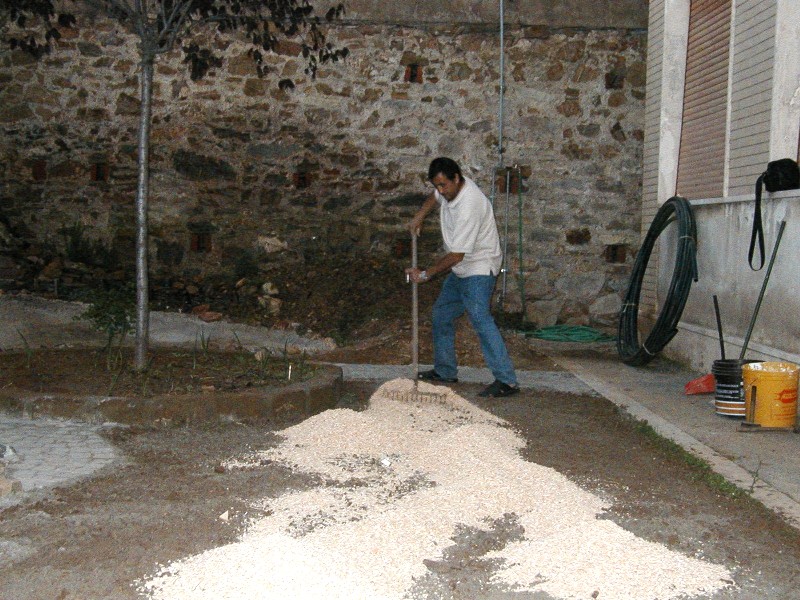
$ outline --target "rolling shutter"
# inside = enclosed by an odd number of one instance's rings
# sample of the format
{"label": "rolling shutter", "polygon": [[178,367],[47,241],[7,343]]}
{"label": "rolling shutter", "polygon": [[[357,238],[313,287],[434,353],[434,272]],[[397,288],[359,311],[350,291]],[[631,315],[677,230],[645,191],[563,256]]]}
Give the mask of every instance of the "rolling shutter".
{"label": "rolling shutter", "polygon": [[677,193],[690,199],[722,197],[724,185],[728,87],[731,8],[731,0],[691,0],[684,101],[677,183]]}

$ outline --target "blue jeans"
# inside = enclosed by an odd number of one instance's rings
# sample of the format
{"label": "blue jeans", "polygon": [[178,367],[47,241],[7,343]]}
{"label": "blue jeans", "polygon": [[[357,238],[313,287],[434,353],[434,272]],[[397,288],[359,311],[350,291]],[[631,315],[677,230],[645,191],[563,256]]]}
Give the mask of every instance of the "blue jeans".
{"label": "blue jeans", "polygon": [[466,312],[479,338],[484,360],[496,379],[509,385],[517,385],[515,371],[500,332],[490,312],[490,303],[495,285],[496,277],[489,275],[480,275],[461,278],[451,273],[445,279],[439,296],[434,305],[432,317],[433,322],[434,368],[439,375],[446,378],[456,378],[458,369],[455,348],[455,320]]}

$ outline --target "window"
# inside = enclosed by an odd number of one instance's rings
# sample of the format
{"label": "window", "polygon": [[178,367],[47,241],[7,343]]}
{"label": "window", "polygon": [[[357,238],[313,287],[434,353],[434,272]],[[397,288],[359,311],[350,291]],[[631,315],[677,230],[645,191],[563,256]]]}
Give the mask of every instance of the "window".
{"label": "window", "polygon": [[731,25],[731,0],[691,0],[690,10],[682,125],[678,163],[677,193],[688,198],[707,198],[723,196],[724,186],[728,113],[728,88],[730,29]]}
{"label": "window", "polygon": [[606,246],[604,252],[604,257],[606,262],[614,264],[623,264],[626,262],[627,252],[625,244],[612,244]]}

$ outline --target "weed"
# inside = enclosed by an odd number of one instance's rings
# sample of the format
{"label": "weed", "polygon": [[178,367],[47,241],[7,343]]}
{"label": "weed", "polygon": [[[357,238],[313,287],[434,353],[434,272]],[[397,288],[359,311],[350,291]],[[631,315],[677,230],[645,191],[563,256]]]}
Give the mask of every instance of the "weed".
{"label": "weed", "polygon": [[124,367],[117,370],[113,375],[107,391],[107,396],[112,396],[115,389],[120,378],[124,371]]}
{"label": "weed", "polygon": [[88,299],[90,303],[89,309],[75,318],[88,321],[99,331],[104,332],[107,338],[105,349],[108,354],[107,362],[110,367],[113,362],[111,354],[114,338],[119,337],[119,351],[125,338],[132,328],[135,305],[135,293],[133,288],[130,284],[122,287],[98,289],[91,292]]}
{"label": "weed", "polygon": [[32,367],[33,351],[28,342],[26,338],[18,328],[16,330],[18,335],[21,339],[23,343],[24,350],[26,357],[26,366],[29,371]]}
{"label": "weed", "polygon": [[236,331],[232,332],[237,344],[237,350],[240,352],[244,351],[244,347]]}
{"label": "weed", "polygon": [[204,354],[207,355],[209,351],[210,345],[211,335],[209,334],[207,338],[203,328],[201,328],[200,333],[200,340],[201,348]]}
{"label": "weed", "polygon": [[690,467],[693,472],[693,477],[702,482],[723,495],[735,498],[743,497],[747,492],[733,484],[720,475],[714,472],[708,462],[685,450],[682,446],[658,433],[645,421],[636,421],[636,430],[658,448],[666,453],[676,457]]}
{"label": "weed", "polygon": [[269,375],[271,359],[269,352],[266,348],[262,348],[253,354],[258,364],[258,374],[261,381],[266,380]]}
{"label": "weed", "polygon": [[84,227],[79,221],[72,225],[64,228],[61,231],[65,238],[65,251],[66,257],[70,260],[94,266],[108,268],[117,263],[113,248],[106,246],[103,242],[86,237]]}
{"label": "weed", "polygon": [[298,361],[297,372],[297,377],[301,380],[305,378],[306,373],[308,365],[307,362],[308,360],[308,356],[305,350],[301,354]]}
{"label": "weed", "polygon": [[760,459],[757,466],[755,470],[752,474],[753,479],[749,488],[748,491],[751,494],[753,494],[759,479],[759,473],[762,465],[762,461]]}

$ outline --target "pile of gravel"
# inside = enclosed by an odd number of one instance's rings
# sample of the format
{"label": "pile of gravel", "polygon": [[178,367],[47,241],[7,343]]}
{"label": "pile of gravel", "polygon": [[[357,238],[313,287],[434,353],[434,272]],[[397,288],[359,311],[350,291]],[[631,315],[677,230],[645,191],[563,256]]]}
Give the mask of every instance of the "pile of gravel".
{"label": "pile of gravel", "polygon": [[582,489],[551,469],[523,460],[519,453],[525,442],[500,419],[477,408],[448,389],[420,383],[420,390],[443,394],[442,402],[413,403],[396,399],[413,391],[410,380],[394,380],[380,387],[363,413],[344,409],[327,411],[283,431],[279,447],[229,462],[227,468],[268,468],[271,460],[319,477],[319,487],[250,503],[268,516],[253,521],[238,542],[167,565],[155,577],[140,583],[138,589],[156,599],[325,598],[331,600],[396,599],[427,596],[419,582],[429,573],[424,561],[442,559],[456,532],[466,527],[489,530],[491,522],[513,515],[525,531],[521,538],[483,556],[497,566],[486,585],[498,591],[543,592],[555,598],[669,599],[712,593],[731,584],[729,571],[723,566],[678,554],[662,545],[642,540],[602,516],[606,505],[599,497]]}

